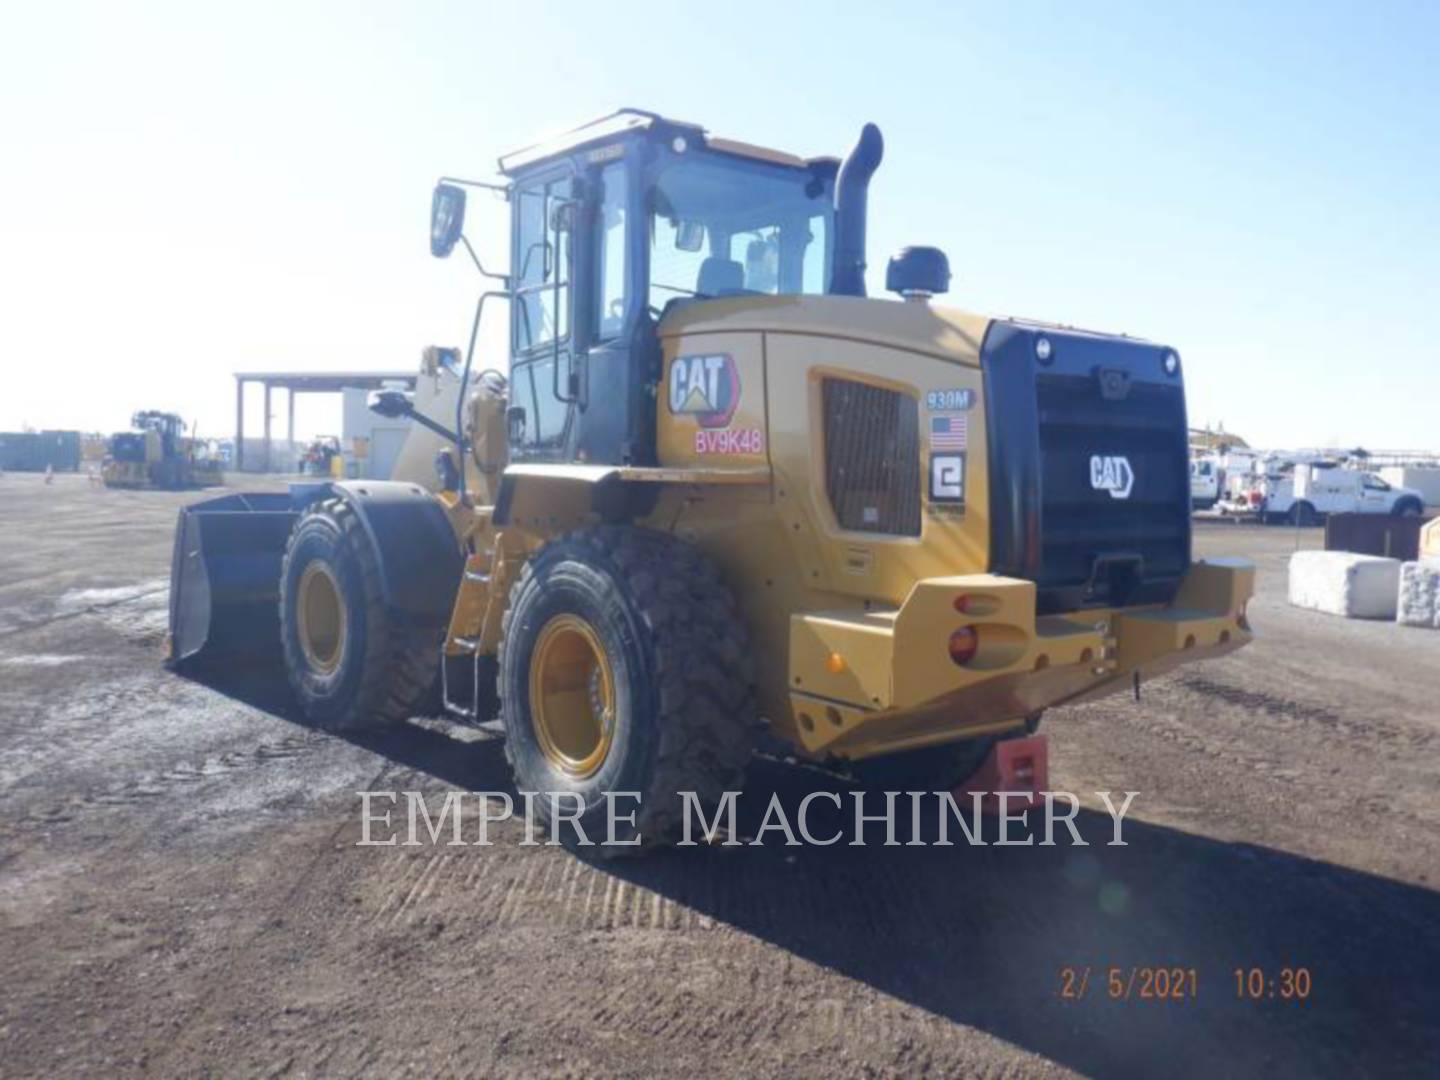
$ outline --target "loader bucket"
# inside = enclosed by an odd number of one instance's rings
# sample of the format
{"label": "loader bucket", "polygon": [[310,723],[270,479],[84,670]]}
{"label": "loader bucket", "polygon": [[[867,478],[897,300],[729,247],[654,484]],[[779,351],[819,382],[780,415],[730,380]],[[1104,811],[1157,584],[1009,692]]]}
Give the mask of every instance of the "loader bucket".
{"label": "loader bucket", "polygon": [[279,629],[278,605],[281,567],[288,537],[304,503],[285,493],[236,493],[196,503],[180,510],[172,563],[170,602],[170,663],[177,663],[195,657],[228,654],[236,656],[273,654],[278,647]]}

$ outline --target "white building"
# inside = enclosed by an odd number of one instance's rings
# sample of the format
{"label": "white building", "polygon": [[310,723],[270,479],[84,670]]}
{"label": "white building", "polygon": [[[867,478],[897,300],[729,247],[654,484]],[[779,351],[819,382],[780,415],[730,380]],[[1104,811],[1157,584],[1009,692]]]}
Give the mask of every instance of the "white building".
{"label": "white building", "polygon": [[[370,390],[359,388],[345,388],[342,392],[342,427],[341,442],[345,465],[345,475],[350,478],[386,480],[391,477],[403,446],[412,429],[412,422],[404,418],[393,419],[382,417],[368,409],[367,402]],[[393,388],[406,389],[405,384],[399,383]]]}

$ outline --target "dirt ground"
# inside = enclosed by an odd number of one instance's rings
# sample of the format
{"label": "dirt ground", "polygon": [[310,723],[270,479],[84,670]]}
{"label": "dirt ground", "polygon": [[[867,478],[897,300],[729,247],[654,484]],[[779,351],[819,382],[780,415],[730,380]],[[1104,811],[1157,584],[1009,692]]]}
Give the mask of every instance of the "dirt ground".
{"label": "dirt ground", "polygon": [[[1430,1073],[1440,1049],[1440,634],[1293,610],[1284,603],[1284,560],[1320,532],[1199,525],[1198,553],[1249,555],[1261,568],[1253,647],[1154,681],[1136,704],[1128,695],[1048,715],[1052,786],[1087,796],[1080,823],[1090,847],[817,847],[695,848],[622,864],[590,862],[559,848],[521,846],[518,823],[498,828],[496,847],[359,847],[359,790],[498,791],[510,788],[496,735],[429,720],[382,738],[346,740],[306,728],[283,691],[237,669],[186,679],[161,666],[174,510],[192,495],[103,491],[79,477],[0,476],[0,1073],[508,1075],[1342,1075]],[[1177,1001],[1111,999],[1108,973],[1158,965],[1195,969],[1195,997]],[[745,806],[844,785],[815,771],[757,761]],[[1259,968],[1273,988],[1287,966],[1310,973],[1309,1000],[1240,1000],[1233,969]],[[1122,847],[1115,847],[1096,790],[1138,791]],[[1079,1001],[1064,997],[1067,967],[1089,987]]]}

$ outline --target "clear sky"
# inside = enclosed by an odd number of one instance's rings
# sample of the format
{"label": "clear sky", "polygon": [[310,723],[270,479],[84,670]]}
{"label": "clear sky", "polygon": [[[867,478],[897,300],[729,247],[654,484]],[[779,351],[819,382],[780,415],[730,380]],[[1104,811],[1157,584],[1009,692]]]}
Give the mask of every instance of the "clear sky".
{"label": "clear sky", "polygon": [[[460,260],[432,261],[426,247],[430,187],[440,173],[488,176],[497,153],[621,104],[650,108],[737,138],[807,154],[844,153],[865,120],[881,124],[888,156],[871,189],[871,293],[878,292],[887,253],[908,242],[945,248],[956,276],[948,303],[970,310],[1037,317],[1150,337],[1177,346],[1186,362],[1192,424],[1220,423],[1259,444],[1440,448],[1440,371],[1431,316],[1440,310],[1440,4],[1379,4],[613,3],[77,3],[11,4],[0,48],[0,427],[123,428],[138,407],[176,408],[213,435],[234,431],[233,370],[414,367],[425,343],[462,344],[479,281]],[[478,247],[500,260],[503,203],[471,211]],[[301,403],[301,433],[336,430],[338,411]]]}

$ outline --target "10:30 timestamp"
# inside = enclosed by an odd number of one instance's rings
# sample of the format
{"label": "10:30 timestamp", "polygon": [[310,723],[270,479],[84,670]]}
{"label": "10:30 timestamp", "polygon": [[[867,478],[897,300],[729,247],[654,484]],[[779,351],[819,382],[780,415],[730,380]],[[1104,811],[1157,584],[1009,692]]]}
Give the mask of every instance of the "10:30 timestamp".
{"label": "10:30 timestamp", "polygon": [[1242,1000],[1259,1001],[1264,1000],[1305,1001],[1309,999],[1312,988],[1312,980],[1310,970],[1304,967],[1282,967],[1272,972],[1260,967],[1237,968],[1233,970],[1234,983],[1237,997]]}

